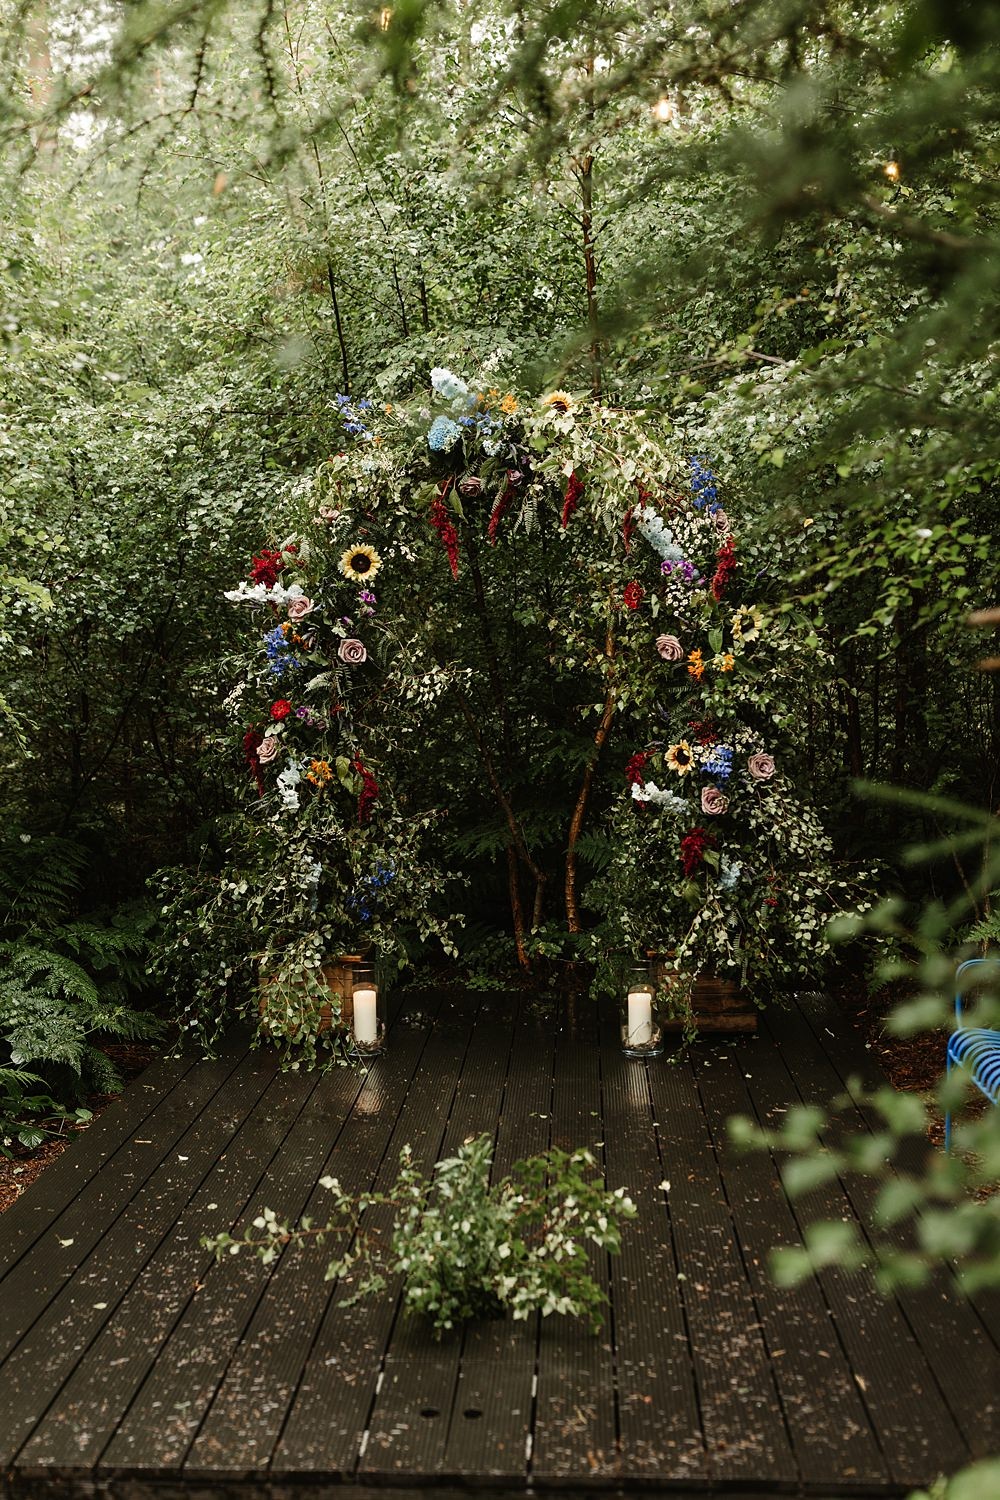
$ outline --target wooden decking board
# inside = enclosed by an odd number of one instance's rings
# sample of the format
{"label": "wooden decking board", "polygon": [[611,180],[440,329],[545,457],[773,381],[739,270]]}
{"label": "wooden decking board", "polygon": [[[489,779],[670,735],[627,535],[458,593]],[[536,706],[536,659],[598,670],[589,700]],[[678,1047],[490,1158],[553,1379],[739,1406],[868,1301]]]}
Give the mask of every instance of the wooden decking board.
{"label": "wooden decking board", "polygon": [[[274,1079],[178,1219],[175,1226],[149,1261],[61,1392],[59,1400],[19,1454],[18,1464],[27,1472],[96,1465],[180,1319],[197,1295],[212,1265],[212,1258],[198,1243],[212,1221],[231,1225],[242,1217],[266,1167],[283,1145],[294,1150],[333,1085],[345,1092],[342,1076],[319,1079],[314,1075],[284,1074]],[[348,1107],[358,1086],[353,1078]]]}
{"label": "wooden decking board", "polygon": [[[331,1443],[335,1456],[330,1472],[350,1473],[356,1460],[360,1438],[367,1421],[376,1375],[392,1323],[394,1299],[383,1295],[347,1309],[339,1306],[347,1292],[321,1280],[325,1251],[294,1244],[281,1259],[252,1322],[211,1405],[185,1466],[193,1479],[217,1474],[266,1472],[293,1404],[305,1372],[319,1361],[323,1378],[334,1373],[324,1362],[332,1354],[336,1370],[331,1398],[322,1401],[316,1436]],[[338,1177],[348,1191],[385,1190],[395,1181],[399,1148],[409,1143],[418,1166],[433,1164],[475,1017],[476,1003],[448,998],[428,1038],[416,1031],[422,1054],[410,1087],[395,1092],[395,1107],[382,1110],[377,1118],[354,1113],[325,1170]],[[392,1221],[389,1210],[373,1209],[366,1219],[366,1233],[388,1233]],[[320,1189],[308,1205],[309,1214],[322,1214],[328,1206],[328,1195]],[[336,1450],[340,1433],[346,1440],[344,1458]],[[320,1335],[334,1327],[332,1348]],[[279,1454],[275,1467],[282,1474],[285,1461]],[[393,1077],[391,1055],[387,1055],[386,1072]]]}
{"label": "wooden decking board", "polygon": [[[532,1465],[533,1476],[541,1482],[558,1477],[565,1482],[614,1477],[618,1470],[617,1396],[615,1362],[610,1323],[595,1337],[582,1326],[551,1317],[541,1320]],[[601,1096],[601,1069],[597,1017],[585,997],[568,1009],[557,1041],[552,1096],[552,1145],[566,1150],[589,1145],[601,1160],[604,1136]],[[600,1286],[608,1292],[609,1275],[607,1254],[587,1251]]]}
{"label": "wooden decking board", "polygon": [[[449,1475],[480,1471],[492,1478],[523,1476],[533,1423],[533,1392],[537,1368],[538,1314],[526,1320],[495,1319],[472,1323],[464,1332],[458,1381],[453,1400],[441,1470]],[[504,1178],[518,1160],[545,1150],[550,1143],[553,1069],[558,1009],[556,1003],[523,1000],[515,1033],[500,1117],[494,1164],[494,1181]]]}
{"label": "wooden decking board", "polygon": [[619,1051],[617,1017],[609,1017],[602,1031],[603,1139],[608,1185],[625,1187],[640,1215],[624,1232],[622,1252],[611,1260],[611,1303],[618,1360],[620,1459],[622,1472],[676,1482],[704,1480],[707,1475],[706,1455],[678,1267],[674,1252],[664,1171],[654,1130],[649,1080],[650,1063],[626,1058]]}
{"label": "wooden decking board", "polygon": [[[78,1189],[72,1176],[64,1175],[54,1191],[42,1175],[37,1185],[52,1194],[44,1228],[26,1253],[19,1253],[0,1282],[0,1363],[29,1325],[32,1311],[47,1305],[53,1284],[72,1276],[92,1247],[168,1153],[190,1122],[192,1109],[200,1109],[224,1083],[245,1056],[245,1038],[234,1033],[216,1061],[203,1064],[189,1084],[190,1093],[175,1089],[166,1093],[141,1122],[141,1130],[131,1134],[111,1155],[107,1166],[91,1175]],[[22,1223],[14,1224],[20,1252]],[[28,1195],[13,1207],[20,1209]],[[60,1202],[55,1192],[66,1192]]]}
{"label": "wooden decking board", "polygon": [[[275,1296],[272,1286],[275,1266],[266,1267],[245,1251],[210,1268],[201,1291],[172,1334],[145,1383],[103,1455],[98,1471],[103,1475],[153,1475],[180,1470],[230,1366],[241,1352],[265,1296]],[[317,1101],[318,1113],[303,1120],[303,1132],[291,1139],[261,1183],[242,1221],[251,1220],[265,1206],[296,1216],[312,1197],[328,1201],[325,1191],[315,1188],[349,1123],[376,1118],[399,1102],[423,1042],[415,1033],[398,1039],[399,1053],[394,1070],[377,1058],[363,1077],[343,1069],[330,1074]],[[324,1294],[326,1289],[314,1283],[313,1296]],[[220,1221],[213,1217],[212,1229],[220,1227]]]}
{"label": "wooden decking board", "polygon": [[[922,1350],[943,1398],[973,1457],[994,1455],[1000,1445],[1000,1354],[979,1315],[947,1269],[941,1268],[924,1287],[900,1287],[896,1297]],[[825,1077],[841,1080],[841,1075],[820,1043],[810,1012],[816,1015],[816,1003],[807,1001],[798,1011],[796,1023],[804,1028],[796,1040],[804,1049],[812,1039],[811,1071],[816,1097],[821,1097]],[[872,1218],[877,1194],[869,1178],[854,1176],[847,1180],[847,1192],[860,1218],[868,1222]],[[849,1128],[881,1127],[881,1118],[866,1108],[848,1111]],[[910,1229],[897,1225],[885,1230],[887,1239],[902,1250],[911,1247]],[[933,1148],[925,1140],[908,1142],[912,1164],[919,1169]],[[969,1388],[982,1392],[973,1407],[964,1397]],[[819,1022],[825,1031],[831,1029],[824,1020]],[[837,1019],[825,1011],[827,1020]]]}
{"label": "wooden decking board", "polygon": [[[757,1041],[699,1045],[681,1061],[623,1059],[613,1016],[578,998],[567,1007],[456,994],[441,1002],[412,998],[367,1075],[344,1069],[316,1079],[277,1074],[274,1061],[233,1035],[220,1062],[157,1066],[125,1096],[116,1121],[77,1142],[78,1166],[51,1171],[0,1223],[0,1324],[10,1353],[0,1368],[0,1440],[10,1496],[100,1495],[108,1500],[315,1500],[337,1488],[339,1500],[400,1500],[419,1486],[427,1500],[486,1486],[500,1499],[526,1490],[653,1492],[679,1500],[706,1493],[840,1500],[849,1495],[895,1496],[961,1463],[976,1446],[968,1417],[956,1409],[971,1379],[996,1389],[995,1346],[974,1309],[953,1291],[881,1299],[862,1274],[830,1270],[794,1292],[773,1288],[764,1271],[770,1245],[796,1242],[812,1217],[861,1217],[871,1202],[867,1184],[834,1183],[790,1204],[766,1153],[736,1160],[728,1147],[724,1121],[736,1109],[776,1124],[791,1098],[828,1098],[850,1070],[876,1081],[874,1062],[829,1010],[775,1011]],[[199,1235],[251,1219],[265,1203],[290,1218],[328,1205],[317,1179],[330,1171],[354,1190],[393,1182],[399,1147],[408,1139],[425,1167],[481,1128],[496,1134],[496,1173],[547,1144],[596,1146],[609,1184],[625,1186],[641,1207],[620,1257],[593,1261],[612,1299],[607,1327],[598,1339],[563,1319],[479,1322],[437,1345],[420,1323],[397,1318],[397,1289],[349,1308],[346,1288],[321,1281],[327,1249],[287,1249],[272,1268],[245,1253],[214,1267],[198,1245]],[[389,1210],[371,1214],[371,1227],[390,1232]],[[982,1445],[997,1443],[987,1420]]]}
{"label": "wooden decking board", "polygon": [[756,1074],[762,1050],[757,1044],[713,1048],[712,1066],[698,1071],[699,1094],[720,1163],[748,1278],[758,1306],[796,1456],[805,1478],[839,1473],[847,1484],[887,1482],[889,1472],[819,1283],[813,1279],[796,1288],[778,1289],[766,1272],[767,1247],[799,1244],[801,1237],[780,1182],[776,1163],[769,1153],[755,1152],[737,1155],[728,1138],[727,1120],[736,1115],[753,1115],[753,1104],[747,1092],[747,1074]]}
{"label": "wooden decking board", "polygon": [[[933,1373],[897,1299],[878,1294],[866,1273],[830,1268],[821,1277],[826,1296],[894,1480],[913,1487],[932,1464],[944,1472],[953,1472],[969,1460],[969,1449],[955,1423]],[[810,1054],[798,1051],[801,1035],[792,1014],[781,1013],[776,1024],[796,1036],[796,1046],[787,1053],[776,1045],[767,1064],[767,1073],[782,1068],[776,1087],[771,1077],[752,1080],[765,1095],[759,1108],[763,1118],[781,1119],[774,1113],[792,1101],[826,1102],[833,1091],[817,1086],[810,1074]],[[793,1201],[792,1207],[800,1226],[821,1219],[858,1219],[847,1184],[829,1183]],[[775,1088],[768,1099],[765,1092],[768,1084]],[[774,1028],[766,1027],[773,1040]]]}
{"label": "wooden decking board", "polygon": [[3,1435],[0,1468],[7,1468],[44,1411],[78,1365],[180,1213],[235,1134],[242,1119],[274,1075],[274,1058],[258,1054],[245,1057],[213,1094],[183,1134],[115,1220],[56,1293],[0,1366],[0,1431]]}
{"label": "wooden decking board", "polygon": [[0,1299],[4,1298],[3,1278],[32,1247],[83,1188],[135,1135],[142,1135],[141,1125],[173,1088],[178,1088],[195,1063],[194,1055],[167,1057],[157,1060],[93,1121],[85,1130],[73,1136],[67,1149],[21,1197],[3,1213],[3,1232],[0,1238]]}
{"label": "wooden decking board", "polygon": [[[358,1477],[394,1476],[401,1472],[438,1473],[441,1467],[459,1374],[462,1334],[460,1328],[445,1335],[431,1357],[427,1358],[427,1332],[418,1319],[397,1317],[383,1365],[382,1377],[368,1422],[368,1443],[358,1466]],[[495,1139],[510,1059],[510,1049],[518,1013],[517,998],[492,994],[483,999],[446,1126],[437,1148],[438,1159],[450,1158],[468,1137],[487,1133]]]}
{"label": "wooden decking board", "polygon": [[718,1165],[700,1108],[694,1069],[704,1065],[704,1048],[696,1048],[694,1057],[650,1070],[651,1088],[662,1146],[666,1179],[670,1180],[669,1207],[680,1268],[687,1322],[697,1382],[710,1475],[718,1481],[735,1482],[765,1472],[777,1486],[797,1483],[799,1470],[781,1407],[773,1368],[758,1309],[743,1266]]}

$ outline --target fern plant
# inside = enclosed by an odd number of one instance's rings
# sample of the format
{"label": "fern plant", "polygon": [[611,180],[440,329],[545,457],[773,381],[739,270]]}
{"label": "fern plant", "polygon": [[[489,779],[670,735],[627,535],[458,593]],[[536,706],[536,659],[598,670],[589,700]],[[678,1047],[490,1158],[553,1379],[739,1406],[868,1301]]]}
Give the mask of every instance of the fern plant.
{"label": "fern plant", "polygon": [[89,1092],[113,1092],[122,1085],[118,1069],[97,1043],[102,1036],[132,1041],[154,1037],[162,1028],[151,1012],[136,1007],[135,998],[147,984],[145,959],[150,919],[142,912],[117,913],[108,923],[72,917],[86,863],[86,850],[68,839],[52,837],[37,839],[16,830],[0,845],[0,1149],[8,1155],[15,1142],[27,1147],[38,1145],[53,1129],[62,1129],[67,1118],[89,1118],[79,1101]]}

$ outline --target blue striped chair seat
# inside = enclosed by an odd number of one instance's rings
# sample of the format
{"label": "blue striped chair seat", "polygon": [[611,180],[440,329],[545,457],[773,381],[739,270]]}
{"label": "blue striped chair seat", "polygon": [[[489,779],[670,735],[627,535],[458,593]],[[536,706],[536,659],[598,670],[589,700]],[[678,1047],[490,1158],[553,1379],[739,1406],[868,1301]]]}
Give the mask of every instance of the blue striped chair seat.
{"label": "blue striped chair seat", "polygon": [[964,1066],[979,1089],[995,1104],[1000,1100],[1000,1031],[981,1028],[966,1028],[953,1032],[948,1043],[948,1061]]}
{"label": "blue striped chair seat", "polygon": [[[971,970],[979,971],[991,968],[1000,978],[1000,955],[993,954],[987,957],[968,960],[961,964],[956,972],[955,1016],[957,1024],[948,1041],[946,1057],[947,1072],[954,1066],[964,1067],[976,1087],[996,1106],[1000,1101],[1000,1030],[963,1026],[963,974]],[[952,1118],[950,1109],[945,1116],[945,1152],[951,1149]]]}

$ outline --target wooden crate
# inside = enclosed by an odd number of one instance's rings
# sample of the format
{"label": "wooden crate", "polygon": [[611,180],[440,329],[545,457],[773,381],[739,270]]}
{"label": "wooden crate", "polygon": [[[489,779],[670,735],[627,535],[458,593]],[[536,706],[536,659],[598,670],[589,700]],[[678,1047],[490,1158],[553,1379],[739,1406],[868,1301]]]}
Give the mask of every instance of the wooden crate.
{"label": "wooden crate", "polygon": [[[339,1026],[343,1029],[349,1029],[353,1019],[353,987],[354,967],[364,961],[360,955],[343,955],[323,963],[320,971],[327,989],[331,996],[331,1001],[321,1003],[318,1031],[321,1035],[332,1028],[335,1004],[339,1012]],[[266,978],[261,981],[258,1005],[263,1027],[267,1029],[268,989],[275,984],[274,978]],[[284,1032],[284,1027],[275,1027]],[[294,1038],[294,1032],[289,1034]]]}
{"label": "wooden crate", "polygon": [[[710,975],[701,975],[695,981],[692,994],[692,1007],[695,1024],[699,1032],[713,1033],[752,1033],[757,1031],[758,1009],[735,982]],[[658,987],[665,983],[672,968],[670,961],[652,959],[652,976]],[[667,1032],[681,1032],[686,1022],[681,1016],[673,1019],[661,1020],[662,1029]]]}

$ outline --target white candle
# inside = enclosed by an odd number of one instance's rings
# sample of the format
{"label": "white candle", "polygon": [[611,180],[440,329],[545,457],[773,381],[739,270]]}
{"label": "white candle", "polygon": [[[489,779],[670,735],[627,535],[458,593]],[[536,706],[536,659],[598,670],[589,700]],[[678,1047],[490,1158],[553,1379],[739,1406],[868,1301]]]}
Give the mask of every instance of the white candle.
{"label": "white candle", "polygon": [[651,1042],[653,1033],[652,1016],[652,992],[645,989],[633,989],[628,991],[628,1033],[627,1046],[645,1046]]}
{"label": "white candle", "polygon": [[377,1041],[377,991],[373,988],[354,989],[353,996],[353,1028],[355,1040],[362,1045],[374,1045]]}

